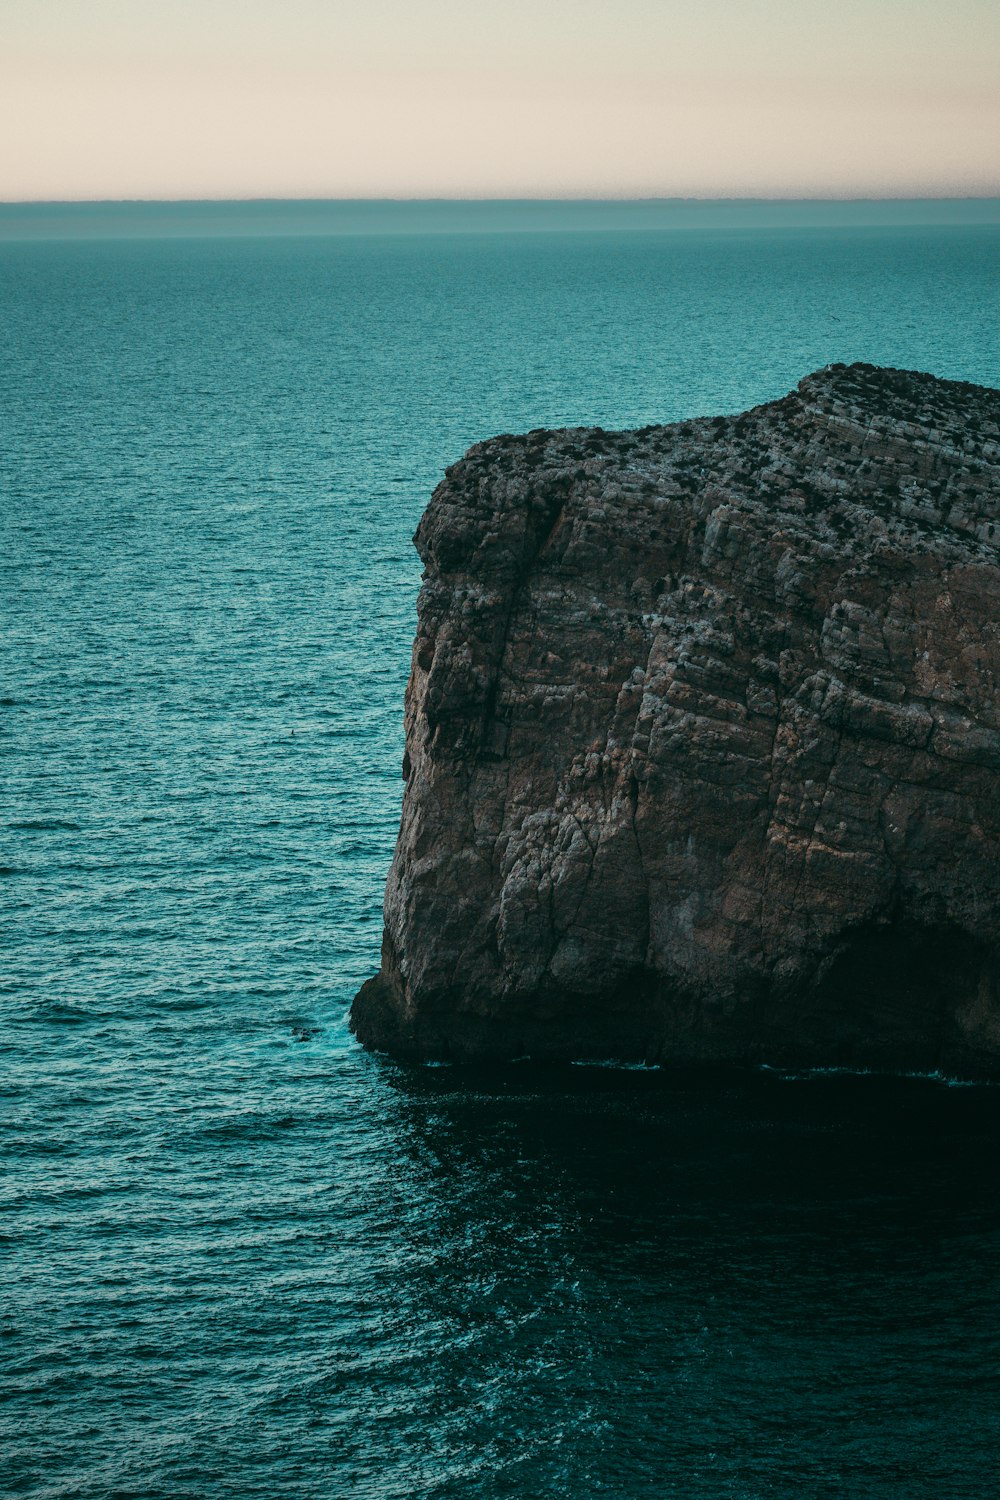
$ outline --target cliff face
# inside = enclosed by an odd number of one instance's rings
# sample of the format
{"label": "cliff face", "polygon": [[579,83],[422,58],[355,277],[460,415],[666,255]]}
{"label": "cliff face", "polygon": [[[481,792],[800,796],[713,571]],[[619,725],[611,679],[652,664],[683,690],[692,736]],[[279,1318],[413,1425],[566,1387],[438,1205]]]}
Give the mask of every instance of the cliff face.
{"label": "cliff face", "polygon": [[837,365],[806,378],[789,397],[745,414],[615,434],[585,429],[501,437],[473,448],[437,488],[415,538],[426,571],[406,700],[405,808],[386,894],[382,972],[358,993],[351,1019],[361,1041],[408,1058],[534,1056],[894,1067],[1000,1077],[1000,393],[919,374]]}

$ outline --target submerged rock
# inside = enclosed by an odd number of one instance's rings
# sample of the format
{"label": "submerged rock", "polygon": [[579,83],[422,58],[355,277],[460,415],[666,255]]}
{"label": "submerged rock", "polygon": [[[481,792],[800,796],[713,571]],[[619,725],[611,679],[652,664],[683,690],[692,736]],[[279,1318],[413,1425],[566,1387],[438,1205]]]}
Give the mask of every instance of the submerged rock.
{"label": "submerged rock", "polygon": [[401,829],[386,892],[382,970],[356,996],[351,1021],[362,1042],[406,1058],[554,1057],[866,1066],[1000,1077],[1000,555],[1000,391],[857,364],[818,371],[785,398],[743,414],[619,433],[579,429],[500,437],[474,447],[437,488],[414,539],[426,568],[406,704],[405,793]]}

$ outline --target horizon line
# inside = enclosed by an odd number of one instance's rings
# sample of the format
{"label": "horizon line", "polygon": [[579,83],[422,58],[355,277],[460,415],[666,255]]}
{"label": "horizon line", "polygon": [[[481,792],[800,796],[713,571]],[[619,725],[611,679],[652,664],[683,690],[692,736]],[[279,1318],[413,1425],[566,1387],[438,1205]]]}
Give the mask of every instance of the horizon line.
{"label": "horizon line", "polygon": [[518,196],[458,195],[387,195],[353,196],[317,195],[299,196],[268,194],[241,196],[154,196],[54,198],[0,198],[0,207],[163,205],[214,204],[317,204],[338,203],[361,204],[673,204],[744,203],[758,204],[865,203],[1000,202],[1000,188],[992,192],[959,193],[809,194],[760,194],[688,195],[672,194],[619,195],[545,195],[531,194]]}

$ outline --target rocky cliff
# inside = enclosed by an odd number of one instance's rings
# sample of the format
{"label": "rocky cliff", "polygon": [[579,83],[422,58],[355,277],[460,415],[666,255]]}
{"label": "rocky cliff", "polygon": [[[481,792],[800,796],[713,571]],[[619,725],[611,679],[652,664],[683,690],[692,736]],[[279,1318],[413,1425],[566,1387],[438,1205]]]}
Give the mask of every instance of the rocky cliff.
{"label": "rocky cliff", "polygon": [[437,488],[414,539],[426,568],[407,697],[404,814],[386,893],[382,970],[357,996],[351,1019],[361,1041],[407,1058],[534,1056],[889,1067],[1000,1076],[1000,392],[857,364],[820,370],[783,399],[742,414],[619,433],[587,428],[500,437],[474,447]]}

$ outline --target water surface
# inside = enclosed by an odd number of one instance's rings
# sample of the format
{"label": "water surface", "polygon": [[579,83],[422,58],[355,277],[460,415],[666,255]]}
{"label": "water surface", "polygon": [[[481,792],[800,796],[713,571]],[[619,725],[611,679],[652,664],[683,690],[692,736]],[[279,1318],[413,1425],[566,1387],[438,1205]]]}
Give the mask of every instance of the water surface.
{"label": "water surface", "polygon": [[409,539],[434,482],[469,443],[498,431],[590,422],[613,428],[740,408],[778,396],[823,363],[857,358],[1000,385],[995,225],[753,227],[414,234],[401,219],[388,234],[0,242],[0,617],[3,1193],[0,1416],[5,1492],[53,1497],[534,1497],[983,1496],[996,1486],[1000,1093],[917,1081],[680,1076],[586,1069],[478,1074],[400,1069],[359,1052],[344,1025],[351,994],[378,965],[381,895],[400,807],[401,709],[420,568]]}

